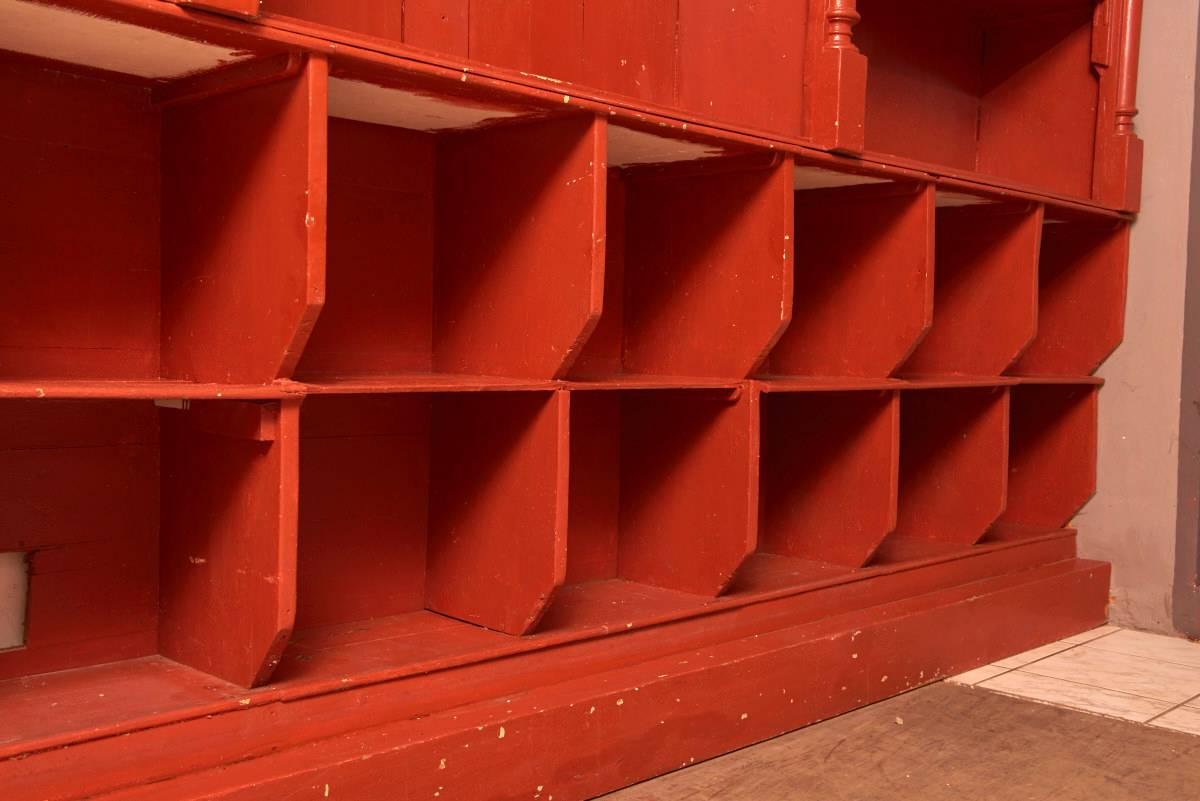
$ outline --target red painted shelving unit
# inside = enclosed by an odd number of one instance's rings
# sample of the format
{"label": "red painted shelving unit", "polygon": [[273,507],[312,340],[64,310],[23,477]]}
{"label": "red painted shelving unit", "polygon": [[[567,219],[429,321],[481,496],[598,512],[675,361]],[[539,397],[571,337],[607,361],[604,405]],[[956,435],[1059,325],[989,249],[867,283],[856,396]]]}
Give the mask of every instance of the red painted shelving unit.
{"label": "red painted shelving unit", "polygon": [[1098,367],[1119,343],[1140,145],[1132,130],[1139,4],[1136,0],[886,2],[482,2],[478,0],[318,3],[293,0],[0,0],[0,162],[14,188],[0,208],[0,254],[9,288],[0,303],[0,556],[16,599],[0,611],[0,784],[5,799],[513,798],[584,799],[1099,624],[1106,617],[1108,565],[1077,558],[1071,520],[1095,489]]}

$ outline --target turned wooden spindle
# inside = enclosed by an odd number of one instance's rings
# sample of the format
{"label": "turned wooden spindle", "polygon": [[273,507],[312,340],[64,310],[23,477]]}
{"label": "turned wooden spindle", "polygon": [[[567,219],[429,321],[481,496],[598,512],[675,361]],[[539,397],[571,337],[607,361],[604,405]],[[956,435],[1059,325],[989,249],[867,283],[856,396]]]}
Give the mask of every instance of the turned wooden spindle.
{"label": "turned wooden spindle", "polygon": [[858,51],[852,40],[852,31],[854,26],[861,21],[861,16],[856,7],[856,0],[829,0],[826,13],[826,19],[827,25],[825,46],[832,49]]}
{"label": "turned wooden spindle", "polygon": [[1127,0],[1124,4],[1120,33],[1125,45],[1121,50],[1121,60],[1118,77],[1117,100],[1115,111],[1116,132],[1120,135],[1132,135],[1134,131],[1134,119],[1138,113],[1136,98],[1141,27],[1141,0]]}

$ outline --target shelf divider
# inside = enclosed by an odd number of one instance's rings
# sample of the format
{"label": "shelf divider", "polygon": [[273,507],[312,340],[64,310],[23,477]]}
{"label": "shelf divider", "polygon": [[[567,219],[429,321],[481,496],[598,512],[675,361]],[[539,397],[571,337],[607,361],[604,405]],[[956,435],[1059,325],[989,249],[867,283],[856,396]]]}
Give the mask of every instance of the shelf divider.
{"label": "shelf divider", "polygon": [[320,57],[305,59],[297,74],[245,89],[163,107],[162,157],[162,282],[163,316],[162,373],[166,378],[257,384],[290,377],[323,303],[325,258],[327,62]]}
{"label": "shelf divider", "polygon": [[159,648],[166,657],[248,688],[266,682],[281,658],[294,624],[296,601],[297,512],[299,453],[299,399],[274,403],[239,401],[196,401],[187,410],[161,409],[163,508],[159,579],[160,587]]}

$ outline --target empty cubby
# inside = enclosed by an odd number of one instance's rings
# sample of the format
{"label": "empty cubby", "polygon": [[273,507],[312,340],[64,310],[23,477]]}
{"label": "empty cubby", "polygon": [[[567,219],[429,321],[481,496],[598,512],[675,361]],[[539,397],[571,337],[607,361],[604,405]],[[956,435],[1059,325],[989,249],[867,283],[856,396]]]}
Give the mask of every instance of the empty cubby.
{"label": "empty cubby", "polygon": [[[931,324],[933,310],[935,192],[930,184],[873,182],[857,185],[812,188],[814,169],[797,168],[795,202],[795,259],[792,322],[772,350],[762,372],[772,375],[885,377],[891,375],[913,351]],[[819,181],[852,180],[856,177],[820,171]]]}
{"label": "empty cubby", "polygon": [[896,391],[766,392],[762,401],[760,552],[853,568],[864,566],[896,525],[900,399]]}
{"label": "empty cubby", "polygon": [[1074,215],[1048,209],[1042,233],[1039,266],[1037,336],[1007,372],[1016,375],[1086,376],[1093,373],[1119,344],[1123,336],[1130,224],[1124,220]]}
{"label": "empty cubby", "polygon": [[647,615],[663,605],[697,603],[678,596],[683,593],[711,598],[721,593],[755,544],[757,508],[758,393],[748,388],[648,390],[587,389],[570,391],[570,463],[566,584],[543,623],[543,630],[560,630],[598,619]]}
{"label": "empty cubby", "polygon": [[[6,291],[0,301],[0,381],[177,379],[213,382],[266,382],[289,373],[317,304],[314,268],[323,233],[309,218],[317,202],[308,166],[319,120],[309,102],[323,87],[322,64],[284,56],[227,67],[206,82],[174,84],[60,63],[13,59],[0,59],[0,91],[11,103],[1,127],[6,144],[0,152],[0,169],[21,192],[9,194],[0,217],[0,253],[5,264]],[[103,54],[108,46],[128,47],[120,62],[138,66],[142,47],[154,43],[153,35],[133,45],[105,30],[83,54]],[[170,50],[156,64],[170,63]]]}
{"label": "empty cubby", "polygon": [[966,375],[997,376],[1004,372],[1031,342],[1037,329],[1038,294],[1037,271],[1043,219],[1042,206],[1022,203],[992,203],[963,193],[939,193],[936,219],[933,324],[898,372],[908,376]]}
{"label": "empty cubby", "polygon": [[1010,433],[1007,506],[999,522],[1031,529],[1056,529],[1065,527],[1092,496],[1096,485],[1097,406],[1099,385],[1094,383],[1029,383],[1011,388]]}
{"label": "empty cubby", "polygon": [[790,160],[760,152],[726,154],[686,138],[674,139],[613,125],[609,127],[603,314],[570,372],[571,379],[590,380],[645,376],[742,379],[760,364],[790,318],[792,233]]}
{"label": "empty cubby", "polygon": [[1007,386],[964,386],[911,389],[901,392],[898,509],[895,532],[884,542],[876,558],[884,561],[898,561],[965,548],[980,540],[1005,509],[1008,474],[1009,399]]}
{"label": "empty cubby", "polygon": [[865,133],[867,150],[992,176],[1076,197],[1091,196],[1100,80],[1092,58],[1106,64],[1108,26],[1092,31],[1096,0],[921,0],[899,3],[889,0],[857,0],[861,21],[854,29],[854,41],[868,59]]}
{"label": "empty cubby", "polygon": [[301,418],[297,639],[314,641],[306,632],[335,629],[346,624],[410,634],[428,623],[432,612],[510,634],[523,634],[536,624],[548,599],[563,579],[566,536],[560,481],[565,480],[566,397],[557,392],[499,391],[311,396],[305,402]]}
{"label": "empty cubby", "polygon": [[600,294],[593,290],[602,272],[604,202],[603,121],[585,113],[546,114],[543,110],[475,94],[449,81],[433,82],[392,76],[385,85],[335,71],[329,87],[328,156],[328,237],[325,302],[295,375],[313,383],[435,375],[552,379],[563,373],[599,314]]}
{"label": "empty cubby", "polygon": [[200,401],[165,409],[148,400],[3,400],[0,411],[0,552],[25,555],[28,583],[22,647],[0,651],[0,677],[6,678],[157,655],[243,686],[259,684],[269,676],[285,646],[294,608],[295,525],[290,502],[295,490],[296,402]]}

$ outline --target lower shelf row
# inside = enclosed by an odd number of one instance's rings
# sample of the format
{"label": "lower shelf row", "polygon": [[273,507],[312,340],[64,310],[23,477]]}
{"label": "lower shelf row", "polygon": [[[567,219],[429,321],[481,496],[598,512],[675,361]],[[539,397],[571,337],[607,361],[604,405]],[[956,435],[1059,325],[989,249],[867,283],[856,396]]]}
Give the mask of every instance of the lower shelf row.
{"label": "lower shelf row", "polygon": [[[0,679],[158,654],[243,686],[262,684],[276,671],[302,670],[307,643],[331,638],[342,645],[378,634],[368,622],[432,610],[424,628],[464,627],[498,638],[583,625],[624,627],[629,604],[690,603],[719,595],[781,558],[791,582],[928,557],[1022,530],[1050,530],[1066,525],[1094,489],[1097,385],[1055,383],[895,390],[770,391],[755,383],[729,389],[494,391],[312,396],[303,401],[0,401],[0,552],[21,559],[26,585],[19,640],[0,652]],[[415,631],[409,645],[436,648],[437,633]]]}

